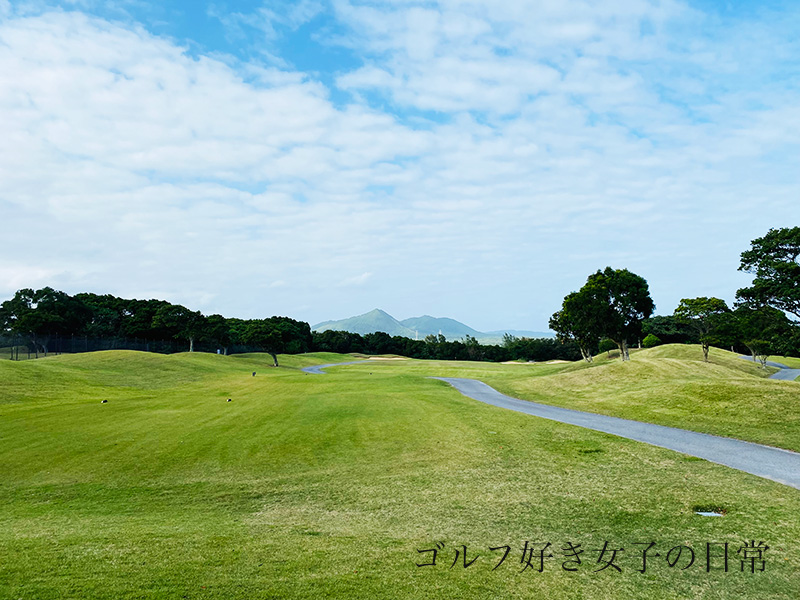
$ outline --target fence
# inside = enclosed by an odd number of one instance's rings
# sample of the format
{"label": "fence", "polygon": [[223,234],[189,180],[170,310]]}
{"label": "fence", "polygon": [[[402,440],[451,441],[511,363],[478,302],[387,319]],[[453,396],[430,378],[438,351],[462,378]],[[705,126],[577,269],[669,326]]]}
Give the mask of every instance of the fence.
{"label": "fence", "polygon": [[[7,336],[0,336],[0,359],[24,360],[52,354],[80,353],[111,350],[130,350],[168,354],[189,351],[189,342],[185,340],[150,340],[134,338],[96,338],[85,336],[40,336],[35,340],[25,336]],[[194,344],[194,350],[200,352],[221,353],[225,350],[219,345],[197,340]],[[227,348],[227,354],[261,351],[257,348],[243,345],[232,345]]]}

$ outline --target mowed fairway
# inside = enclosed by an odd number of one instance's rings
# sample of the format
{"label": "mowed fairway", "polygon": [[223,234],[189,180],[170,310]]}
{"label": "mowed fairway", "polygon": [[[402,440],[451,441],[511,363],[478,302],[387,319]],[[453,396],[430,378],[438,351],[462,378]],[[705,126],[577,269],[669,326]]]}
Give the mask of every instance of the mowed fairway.
{"label": "mowed fairway", "polygon": [[[713,422],[706,399],[729,395],[728,404],[747,406],[760,393],[765,407],[774,393],[788,424],[788,433],[771,412],[745,416],[743,428],[757,437],[773,431],[786,448],[795,446],[800,383],[764,381],[749,365],[714,364],[710,375],[685,357],[651,355],[648,369],[636,354],[630,364],[529,366],[414,361],[380,362],[331,368],[326,375],[306,375],[300,366],[354,359],[350,356],[325,354],[281,357],[282,368],[269,368],[270,356],[161,355],[116,351],[0,364],[0,598],[8,598],[574,598],[796,598],[800,583],[800,490],[644,444],[494,408],[469,399],[429,375],[477,377],[507,393],[588,410],[604,396],[589,386],[626,387],[614,369],[633,368],[636,391],[606,403],[605,411],[634,411],[637,419],[660,421],[673,401],[675,418],[690,422],[692,404],[699,424]],[[737,550],[746,539],[768,543],[765,572],[742,572]],[[671,391],[658,367],[684,361],[698,387],[681,382]],[[706,573],[706,542],[730,542],[729,573],[719,558]],[[671,569],[664,560],[670,548],[690,545],[698,556],[686,570],[687,554]],[[538,549],[550,541],[542,573],[536,553],[525,571],[520,561],[526,540]],[[577,572],[565,572],[563,548],[572,542],[583,550]],[[596,572],[603,543],[618,551],[614,567]],[[430,560],[435,543],[443,544],[435,567],[415,567]],[[696,509],[720,509],[722,518],[699,517]],[[656,542],[642,574],[642,549]],[[731,407],[713,406],[731,424]],[[503,554],[505,545],[512,547],[505,562],[493,571]],[[746,382],[727,389],[730,374]],[[697,389],[704,390],[706,402],[693,401]]]}

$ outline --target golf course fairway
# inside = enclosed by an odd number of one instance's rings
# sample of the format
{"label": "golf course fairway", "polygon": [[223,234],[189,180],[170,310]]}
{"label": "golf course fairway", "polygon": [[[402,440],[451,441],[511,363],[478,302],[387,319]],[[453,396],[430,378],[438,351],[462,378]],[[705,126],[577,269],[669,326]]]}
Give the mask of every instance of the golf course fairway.
{"label": "golf course fairway", "polygon": [[[706,364],[697,346],[664,346],[634,353],[629,364],[598,356],[594,364],[515,365],[413,360],[373,361],[328,369],[325,377],[306,374],[300,368],[314,364],[355,361],[364,357],[323,353],[280,357],[281,368],[272,368],[270,355],[153,354],[125,351],[55,356],[31,361],[0,361],[0,598],[48,599],[489,598],[741,598],[796,599],[800,584],[800,490],[662,448],[500,409],[471,400],[432,376],[475,378],[517,398],[800,450],[800,383],[765,379],[770,372],[715,348]],[[766,550],[758,557],[741,546],[752,544]],[[720,513],[722,517],[700,517],[699,511]],[[728,543],[727,572],[722,557]]]}

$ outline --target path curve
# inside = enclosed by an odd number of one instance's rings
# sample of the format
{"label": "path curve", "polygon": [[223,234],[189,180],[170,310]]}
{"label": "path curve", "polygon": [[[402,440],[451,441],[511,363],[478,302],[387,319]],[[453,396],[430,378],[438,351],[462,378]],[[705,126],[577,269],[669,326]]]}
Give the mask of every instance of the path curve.
{"label": "path curve", "polygon": [[357,361],[354,361],[316,365],[305,367],[301,369],[304,372],[311,374],[325,374],[322,369],[335,366],[338,366],[367,363],[372,361],[366,360],[361,360]]}
{"label": "path curve", "polygon": [[[647,423],[541,404],[507,396],[478,380],[462,378],[434,377],[451,385],[465,396],[495,406],[543,418],[610,434],[687,454],[800,489],[800,453],[740,440]],[[328,367],[363,363],[371,361],[354,361],[304,367],[303,372],[315,374],[324,374],[322,370]]]}
{"label": "path curve", "polygon": [[[779,371],[769,376],[769,379],[784,380],[793,381],[800,377],[800,369],[793,369],[782,363],[767,361],[766,365],[780,369]],[[746,360],[754,362],[751,356],[740,355],[740,358]]]}
{"label": "path curve", "polygon": [[435,377],[450,384],[465,396],[492,405],[556,421],[607,433],[684,453],[782,483],[800,490],[800,453],[744,441],[707,434],[547,405],[518,399],[504,395],[482,382],[474,379]]}

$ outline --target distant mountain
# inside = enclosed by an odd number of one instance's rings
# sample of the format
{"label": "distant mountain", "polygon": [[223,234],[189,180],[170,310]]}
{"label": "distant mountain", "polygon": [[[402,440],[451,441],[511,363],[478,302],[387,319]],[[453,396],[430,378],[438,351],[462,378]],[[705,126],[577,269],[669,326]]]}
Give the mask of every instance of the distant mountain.
{"label": "distant mountain", "polygon": [[374,332],[381,331],[393,336],[401,336],[422,340],[428,335],[437,335],[441,332],[450,341],[463,339],[467,335],[474,337],[483,344],[497,344],[502,343],[503,334],[508,333],[516,337],[545,338],[555,337],[553,333],[515,330],[503,330],[488,332],[480,332],[452,318],[424,316],[411,318],[399,321],[384,311],[377,308],[365,314],[341,320],[321,322],[311,328],[315,331],[322,332],[328,330],[347,331],[363,335]]}
{"label": "distant mountain", "polygon": [[379,309],[375,309],[367,313],[358,316],[336,321],[328,321],[315,325],[312,329],[319,332],[323,332],[327,330],[332,330],[347,331],[363,335],[369,333],[381,331],[393,336],[415,337],[415,332],[402,324],[390,315]]}

